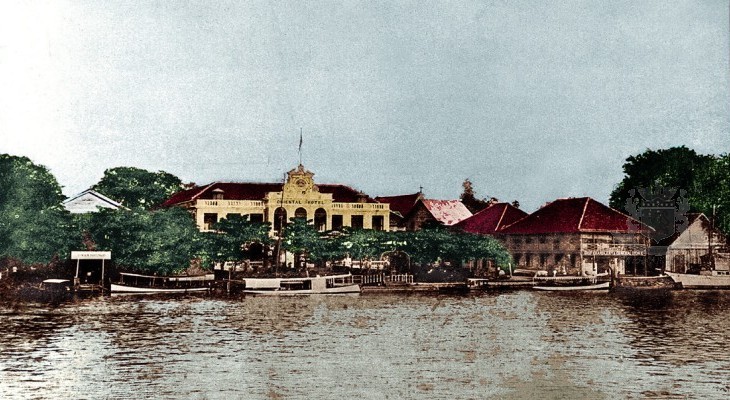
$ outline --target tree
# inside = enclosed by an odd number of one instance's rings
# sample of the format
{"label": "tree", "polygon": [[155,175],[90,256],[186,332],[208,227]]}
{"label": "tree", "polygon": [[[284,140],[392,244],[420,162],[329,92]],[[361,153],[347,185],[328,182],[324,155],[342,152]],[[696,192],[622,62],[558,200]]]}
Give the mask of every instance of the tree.
{"label": "tree", "polygon": [[246,251],[244,246],[248,243],[258,242],[264,245],[270,245],[270,240],[268,234],[270,227],[270,223],[254,223],[249,221],[246,216],[234,214],[222,219],[212,226],[216,232],[208,232],[204,235],[208,237],[209,253],[214,260],[219,261],[236,261],[244,259]]}
{"label": "tree", "polygon": [[683,190],[692,195],[691,191],[695,188],[695,179],[697,175],[697,171],[706,169],[713,160],[713,156],[701,155],[684,146],[658,150],[648,150],[638,155],[628,157],[623,167],[624,177],[611,194],[609,204],[613,208],[625,211],[626,201],[632,197],[631,190],[661,186]]}
{"label": "tree", "polygon": [[130,208],[151,209],[160,205],[173,194],[183,189],[183,184],[178,177],[163,171],[153,172],[133,167],[117,167],[105,170],[103,178],[92,188]]}
{"label": "tree", "polygon": [[0,154],[0,258],[15,258],[27,263],[47,263],[56,256],[66,259],[71,248],[80,242],[80,236],[75,228],[71,214],[62,207],[61,203],[65,198],[61,192],[61,188],[54,176],[43,166],[34,164],[29,158]]}
{"label": "tree", "polygon": [[165,275],[183,272],[190,266],[190,262],[204,251],[204,242],[191,215],[182,208],[169,208],[151,212],[140,210],[110,210],[106,209],[90,215],[85,228],[99,249],[111,251],[117,265],[127,270]]}
{"label": "tree", "polygon": [[460,197],[461,201],[467,208],[470,212],[475,213],[484,209],[490,205],[490,201],[483,199],[477,199],[474,192],[472,183],[467,177],[462,185],[464,190]]}
{"label": "tree", "polygon": [[632,195],[631,190],[635,189],[664,187],[678,189],[676,197],[684,193],[690,206],[690,212],[701,212],[712,218],[714,206],[716,214],[716,226],[724,232],[730,235],[730,157],[726,154],[719,156],[698,154],[693,150],[683,146],[659,150],[648,150],[641,154],[628,157],[623,167],[625,175],[623,179],[611,193],[610,206],[625,211],[626,202]]}
{"label": "tree", "polygon": [[297,260],[303,257],[316,261],[321,261],[325,251],[325,246],[324,242],[320,237],[319,233],[310,222],[303,218],[292,218],[290,223],[285,227],[283,239],[281,245],[282,248],[294,254]]}

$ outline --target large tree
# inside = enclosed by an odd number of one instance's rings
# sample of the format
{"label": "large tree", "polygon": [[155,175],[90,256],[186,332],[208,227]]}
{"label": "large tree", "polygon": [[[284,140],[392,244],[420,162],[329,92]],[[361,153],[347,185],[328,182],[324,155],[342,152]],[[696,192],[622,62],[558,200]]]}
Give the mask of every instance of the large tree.
{"label": "large tree", "polygon": [[125,270],[164,275],[183,272],[190,266],[191,260],[197,257],[203,250],[204,243],[192,217],[186,210],[179,208],[169,208],[151,212],[140,210],[102,210],[89,216],[85,228],[99,249],[112,251],[116,264]]}
{"label": "large tree", "polygon": [[270,227],[270,223],[260,223],[250,222],[246,216],[234,214],[222,219],[213,225],[215,232],[206,232],[207,241],[208,245],[206,249],[212,259],[216,261],[239,261],[245,258],[246,254],[246,245],[255,242],[265,245],[270,245],[270,240],[269,235]]}
{"label": "large tree", "polygon": [[611,207],[624,211],[627,202],[632,196],[632,190],[645,189],[661,186],[683,190],[690,196],[695,188],[695,179],[698,171],[706,168],[713,162],[713,157],[699,154],[684,146],[658,150],[649,149],[638,155],[628,157],[623,165],[624,177],[611,194],[609,203]]}
{"label": "large tree", "polygon": [[152,172],[143,169],[132,167],[117,167],[106,170],[102,178],[93,188],[129,208],[150,209],[160,205],[172,195],[184,188],[180,178],[164,171]]}
{"label": "large tree", "polygon": [[61,192],[61,188],[54,176],[43,166],[34,164],[29,158],[0,154],[0,258],[15,258],[27,263],[47,263],[55,256],[62,258],[67,257],[70,249],[80,242],[80,236],[75,228],[70,213],[60,205],[65,198]]}
{"label": "large tree", "polygon": [[626,211],[627,200],[638,194],[635,190],[632,195],[632,190],[664,188],[678,189],[674,197],[682,196],[687,199],[691,212],[701,212],[712,218],[714,208],[716,215],[717,226],[726,233],[730,234],[730,182],[730,159],[727,154],[719,156],[698,154],[694,150],[683,146],[657,150],[648,150],[638,155],[628,157],[623,167],[625,176],[612,192],[610,198],[610,207]]}

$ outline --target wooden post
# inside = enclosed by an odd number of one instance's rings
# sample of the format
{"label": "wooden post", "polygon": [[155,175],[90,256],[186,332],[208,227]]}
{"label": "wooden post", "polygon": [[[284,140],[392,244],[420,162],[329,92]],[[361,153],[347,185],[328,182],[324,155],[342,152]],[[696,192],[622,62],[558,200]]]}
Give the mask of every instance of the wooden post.
{"label": "wooden post", "polygon": [[102,259],[102,264],[101,281],[100,287],[101,289],[102,294],[104,290],[105,272],[105,261],[106,260]]}
{"label": "wooden post", "polygon": [[78,287],[80,283],[79,276],[79,269],[80,261],[81,260],[77,259],[76,274],[75,272],[74,283],[74,287]]}

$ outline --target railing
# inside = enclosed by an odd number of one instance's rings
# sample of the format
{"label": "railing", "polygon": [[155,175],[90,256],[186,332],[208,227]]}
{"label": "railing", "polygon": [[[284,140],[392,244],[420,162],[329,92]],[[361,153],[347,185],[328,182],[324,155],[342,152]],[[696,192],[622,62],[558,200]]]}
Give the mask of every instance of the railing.
{"label": "railing", "polygon": [[385,210],[387,205],[388,204],[366,203],[332,203],[332,209],[351,209],[362,210],[366,209],[371,210]]}
{"label": "railing", "polygon": [[214,200],[198,199],[196,205],[197,206],[222,207],[242,207],[263,208],[265,205],[263,201],[253,200]]}
{"label": "railing", "polygon": [[390,283],[411,284],[413,283],[413,275],[407,274],[387,275],[380,273],[381,274],[365,275],[352,275],[353,282],[364,286],[371,285],[378,285]]}

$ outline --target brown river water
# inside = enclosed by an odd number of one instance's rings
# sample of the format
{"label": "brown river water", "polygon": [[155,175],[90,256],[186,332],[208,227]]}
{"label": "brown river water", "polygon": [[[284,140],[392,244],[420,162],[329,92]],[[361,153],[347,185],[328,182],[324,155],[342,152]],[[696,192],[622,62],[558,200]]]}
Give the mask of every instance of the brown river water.
{"label": "brown river water", "polygon": [[383,399],[582,398],[593,399],[640,398],[730,398],[730,291],[676,291],[660,296],[638,298],[610,293],[564,294],[518,291],[460,296],[386,294],[335,297],[258,297],[234,298],[208,297],[106,297],[73,301],[54,306],[28,303],[0,304],[0,399],[150,398],[221,399]]}

